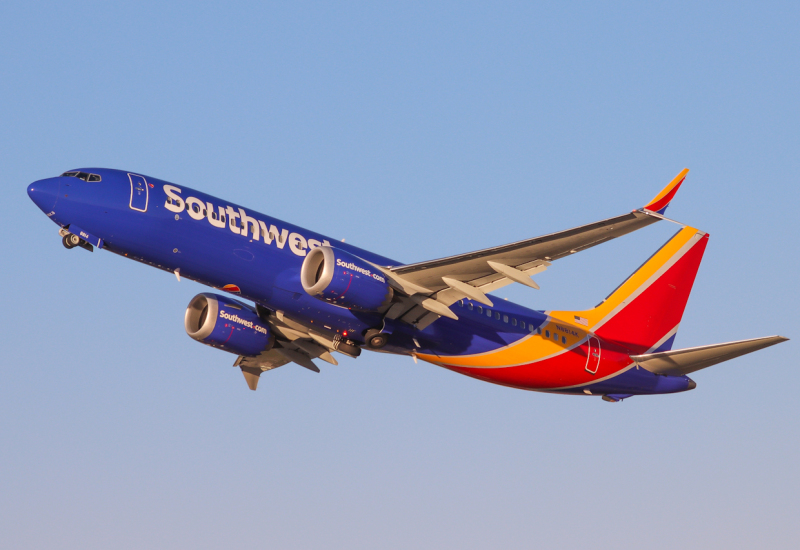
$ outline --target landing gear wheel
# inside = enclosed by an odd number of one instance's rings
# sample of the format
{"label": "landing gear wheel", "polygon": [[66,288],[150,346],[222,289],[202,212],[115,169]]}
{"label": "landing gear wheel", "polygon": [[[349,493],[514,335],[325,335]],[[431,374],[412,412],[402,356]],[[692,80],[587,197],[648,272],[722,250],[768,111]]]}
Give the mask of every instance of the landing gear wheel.
{"label": "landing gear wheel", "polygon": [[388,343],[389,335],[385,333],[383,333],[376,329],[369,329],[365,334],[365,338],[366,344],[369,348],[374,349],[381,349]]}
{"label": "landing gear wheel", "polygon": [[80,238],[75,235],[68,234],[63,237],[62,242],[64,246],[68,249],[72,249],[80,244]]}
{"label": "landing gear wheel", "polygon": [[336,335],[333,340],[335,350],[355,358],[361,354],[361,348],[354,342],[350,340],[345,339],[338,335]]}

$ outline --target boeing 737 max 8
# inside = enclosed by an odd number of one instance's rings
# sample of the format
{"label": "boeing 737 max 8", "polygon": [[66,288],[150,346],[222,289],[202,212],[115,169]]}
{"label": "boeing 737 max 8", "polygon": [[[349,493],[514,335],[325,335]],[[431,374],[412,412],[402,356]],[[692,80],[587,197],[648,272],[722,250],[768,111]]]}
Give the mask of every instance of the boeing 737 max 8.
{"label": "boeing 737 max 8", "polygon": [[363,349],[408,355],[484,381],[516,388],[557,393],[601,396],[612,403],[633,395],[672,393],[695,388],[689,373],[787,340],[781,335],[673,351],[672,347],[709,235],[686,225],[599,305],[583,311],[536,311],[494,297],[490,293],[513,282],[539,288],[531,277],[549,268],[554,261],[666,219],[662,216],[688,173],[685,169],[645,206],[623,215],[576,228],[489,249],[406,265],[185,187],[132,172],[87,168],[34,182],[28,188],[29,197],[57,226],[66,248],[102,249],[202,283],[226,293],[203,293],[193,297],[185,313],[185,329],[194,340],[232,353],[251,390],[255,390],[262,373],[292,362],[319,373],[315,358],[336,365],[335,352],[357,358]]}

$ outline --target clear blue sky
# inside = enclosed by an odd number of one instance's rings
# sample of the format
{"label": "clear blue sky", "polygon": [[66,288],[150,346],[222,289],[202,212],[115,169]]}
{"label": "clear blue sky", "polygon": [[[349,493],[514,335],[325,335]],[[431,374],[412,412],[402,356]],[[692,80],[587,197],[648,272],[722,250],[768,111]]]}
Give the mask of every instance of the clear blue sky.
{"label": "clear blue sky", "polygon": [[[473,3],[147,2],[11,2],[0,5],[0,178],[3,200],[0,280],[5,288],[0,371],[0,547],[5,548],[624,548],[800,548],[800,405],[798,401],[798,152],[800,148],[800,5],[796,2]],[[249,392],[230,355],[198,344],[183,333],[183,310],[201,286],[105,253],[63,249],[53,224],[27,199],[26,184],[82,165],[128,169],[193,187],[403,261],[419,261],[509,242],[613,216],[641,206],[685,166],[693,169],[668,214],[712,235],[676,344],[679,348],[779,333],[793,341],[699,372],[696,390],[679,395],[632,398],[621,404],[506,389],[405,359],[370,353],[315,374],[291,364],[264,375],[258,392]],[[507,288],[498,294],[530,307],[575,309],[595,305],[667,238],[675,227],[661,224],[556,263],[537,279],[543,289]]]}

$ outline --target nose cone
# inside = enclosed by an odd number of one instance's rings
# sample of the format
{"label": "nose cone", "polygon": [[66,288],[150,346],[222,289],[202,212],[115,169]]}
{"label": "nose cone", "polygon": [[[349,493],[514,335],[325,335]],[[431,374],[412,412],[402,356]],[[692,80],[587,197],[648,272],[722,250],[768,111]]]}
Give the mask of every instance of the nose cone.
{"label": "nose cone", "polygon": [[49,178],[34,182],[28,186],[27,191],[30,198],[42,211],[48,214],[52,211],[57,200],[60,186],[60,178]]}

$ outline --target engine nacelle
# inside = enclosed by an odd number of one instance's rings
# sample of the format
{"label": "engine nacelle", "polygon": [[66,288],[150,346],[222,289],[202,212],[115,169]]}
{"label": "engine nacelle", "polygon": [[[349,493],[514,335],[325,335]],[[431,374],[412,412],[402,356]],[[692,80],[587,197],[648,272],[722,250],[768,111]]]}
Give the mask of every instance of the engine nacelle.
{"label": "engine nacelle", "polygon": [[393,296],[393,291],[383,274],[371,264],[347,252],[327,246],[319,246],[309,251],[302,265],[300,277],[303,288],[310,295],[338,306],[363,311],[376,311],[390,303]]}
{"label": "engine nacelle", "polygon": [[188,335],[201,343],[233,353],[246,356],[253,356],[269,349],[275,341],[269,326],[260,319],[257,313],[247,306],[226,297],[209,293],[202,293],[194,297],[187,308],[185,315],[185,328]]}

